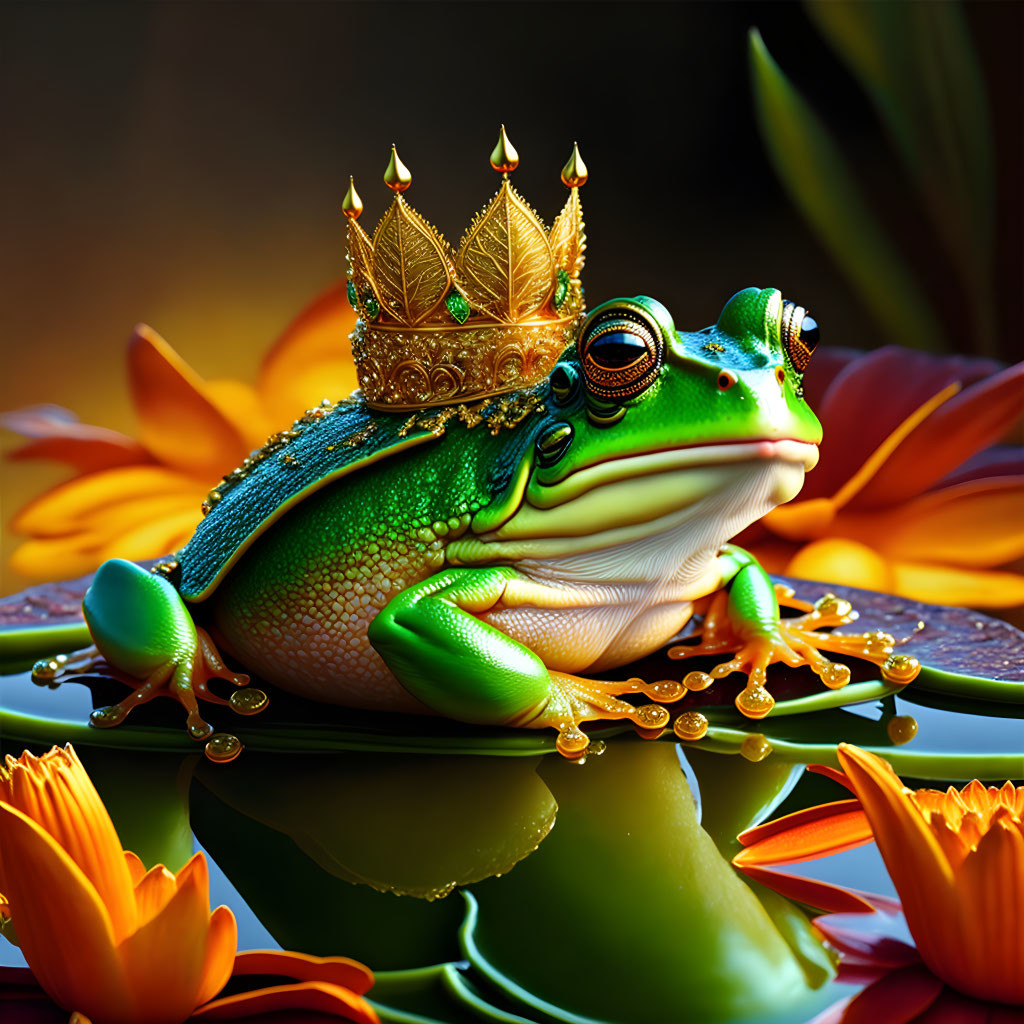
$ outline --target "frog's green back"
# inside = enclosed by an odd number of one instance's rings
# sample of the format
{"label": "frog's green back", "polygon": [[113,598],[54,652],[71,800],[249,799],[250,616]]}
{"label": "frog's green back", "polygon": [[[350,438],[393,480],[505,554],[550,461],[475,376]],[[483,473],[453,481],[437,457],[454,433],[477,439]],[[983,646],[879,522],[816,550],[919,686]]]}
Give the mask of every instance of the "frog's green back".
{"label": "frog's green back", "polygon": [[307,413],[288,430],[274,436],[249,462],[227,478],[217,500],[185,548],[176,555],[182,569],[178,586],[183,599],[203,601],[255,540],[291,508],[336,479],[396,453],[434,439],[436,434],[422,427],[409,427],[409,415],[373,412],[363,402],[349,401]]}

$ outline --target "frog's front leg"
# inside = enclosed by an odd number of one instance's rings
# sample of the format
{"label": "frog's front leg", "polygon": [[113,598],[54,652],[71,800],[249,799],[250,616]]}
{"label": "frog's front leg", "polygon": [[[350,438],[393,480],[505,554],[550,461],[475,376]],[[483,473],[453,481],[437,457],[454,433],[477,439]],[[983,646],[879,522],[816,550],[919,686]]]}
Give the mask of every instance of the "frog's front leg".
{"label": "frog's front leg", "polygon": [[[764,718],[776,703],[766,687],[767,667],[778,661],[794,667],[809,666],[828,688],[839,689],[851,680],[849,667],[827,659],[820,651],[844,654],[873,662],[881,668],[884,679],[906,684],[916,677],[921,665],[914,658],[893,654],[895,638],[882,632],[854,635],[818,632],[823,628],[847,624],[857,617],[850,604],[828,593],[813,605],[793,600],[784,588],[776,588],[753,555],[738,547],[727,544],[719,558],[723,588],[712,596],[695,643],[676,646],[667,653],[675,659],[731,653],[732,657],[706,672],[691,672],[682,680],[687,689],[702,690],[717,680],[738,671],[747,674],[747,684],[734,703],[747,718]],[[795,618],[780,618],[779,598],[788,605],[805,613]]]}
{"label": "frog's front leg", "polygon": [[470,723],[558,729],[557,748],[565,757],[580,757],[590,742],[579,726],[583,721],[628,719],[641,730],[661,730],[669,720],[668,711],[657,705],[635,706],[617,697],[638,692],[662,702],[679,699],[687,691],[679,684],[668,682],[650,684],[638,679],[615,682],[592,680],[549,669],[534,651],[478,617],[498,606],[527,603],[535,586],[508,567],[449,569],[398,594],[370,624],[368,633],[370,641],[400,681],[413,695],[444,716]]}
{"label": "frog's front leg", "polygon": [[196,740],[207,739],[214,730],[200,715],[198,699],[228,705],[244,715],[258,711],[267,705],[266,695],[256,689],[237,690],[229,701],[212,693],[207,685],[210,678],[223,677],[241,688],[249,683],[249,676],[231,672],[222,661],[210,636],[195,624],[175,588],[164,578],[123,559],[110,559],[99,568],[83,602],[83,613],[95,645],[95,651],[84,651],[51,665],[75,671],[77,661],[85,664],[76,671],[85,671],[101,659],[109,665],[110,673],[134,688],[121,702],[92,712],[90,724],[103,728],[119,725],[133,708],[163,694],[177,699],[187,711],[187,731]]}

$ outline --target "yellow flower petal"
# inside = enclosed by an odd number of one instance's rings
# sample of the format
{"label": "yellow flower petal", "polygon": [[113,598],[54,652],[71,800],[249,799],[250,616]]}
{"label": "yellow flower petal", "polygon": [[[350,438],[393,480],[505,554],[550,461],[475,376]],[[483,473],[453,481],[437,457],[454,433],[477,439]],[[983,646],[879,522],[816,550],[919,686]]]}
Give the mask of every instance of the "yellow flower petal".
{"label": "yellow flower petal", "polygon": [[16,532],[39,536],[61,536],[78,531],[98,513],[105,514],[119,507],[127,500],[151,500],[156,497],[173,498],[189,495],[193,501],[198,486],[195,478],[163,467],[147,465],[111,469],[71,480],[52,489],[23,508],[14,518],[11,528]]}
{"label": "yellow flower petal", "polygon": [[68,1010],[76,1008],[96,1018],[114,1024],[130,1024],[134,1010],[129,1001],[125,973],[117,952],[110,918],[92,885],[64,849],[25,813],[0,800],[0,888],[9,898],[13,923],[18,933],[20,947],[39,984],[56,1003]]}
{"label": "yellow flower petal", "polygon": [[174,874],[162,864],[158,864],[144,875],[135,887],[135,895],[138,913],[138,924],[140,928],[148,923],[154,916],[163,910],[177,891]]}
{"label": "yellow flower petal", "polygon": [[190,539],[201,516],[194,500],[189,499],[187,510],[168,510],[166,514],[147,522],[143,522],[123,531],[116,537],[99,547],[100,560],[118,557],[133,561],[138,561],[152,556],[155,551],[161,554],[172,553],[185,545]]}
{"label": "yellow flower petal", "polygon": [[142,861],[133,851],[125,850],[124,855],[125,862],[128,868],[131,880],[133,886],[137,886],[138,882],[145,876],[146,870]]}
{"label": "yellow flower petal", "polygon": [[9,565],[13,571],[26,577],[40,581],[79,577],[95,569],[100,561],[96,553],[96,546],[89,535],[73,535],[67,537],[34,539],[26,540],[15,549],[9,561]]}
{"label": "yellow flower petal", "polygon": [[867,545],[841,537],[829,537],[806,544],[795,553],[783,570],[784,574],[806,579],[829,581],[841,581],[844,585],[882,592],[891,592],[894,583],[892,567],[888,561]]}
{"label": "yellow flower petal", "polygon": [[977,569],[971,570],[948,566],[903,562],[896,562],[892,565],[893,581],[891,592],[919,601],[970,607],[1011,608],[1024,603],[1024,575],[1006,571]]}
{"label": "yellow flower petal", "polygon": [[161,461],[172,467],[215,480],[230,467],[237,465],[250,450],[242,433],[221,411],[209,395],[202,379],[158,334],[146,325],[138,325],[128,349],[129,375],[134,404],[140,421],[140,437],[144,445]]}
{"label": "yellow flower petal", "polygon": [[[238,380],[224,378],[204,381],[204,392],[210,400],[233,425],[246,442],[247,450],[260,447],[271,433],[283,426],[284,422],[273,422],[267,419],[261,400],[254,388]],[[233,467],[226,466],[220,472],[226,472]]]}

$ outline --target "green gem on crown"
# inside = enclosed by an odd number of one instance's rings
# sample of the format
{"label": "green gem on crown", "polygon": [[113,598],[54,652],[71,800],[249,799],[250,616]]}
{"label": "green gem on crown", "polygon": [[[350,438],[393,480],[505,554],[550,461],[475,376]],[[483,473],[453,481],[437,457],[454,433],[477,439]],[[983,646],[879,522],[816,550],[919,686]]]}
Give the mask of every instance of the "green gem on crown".
{"label": "green gem on crown", "polygon": [[460,292],[453,291],[447,298],[445,303],[449,313],[459,324],[463,324],[469,317],[471,310],[470,305]]}
{"label": "green gem on crown", "polygon": [[568,294],[570,279],[569,275],[566,270],[559,268],[557,272],[557,281],[553,299],[555,308],[560,309],[564,303]]}
{"label": "green gem on crown", "polygon": [[380,313],[380,308],[378,302],[372,295],[367,295],[364,300],[364,306],[367,316],[372,320],[376,320]]}
{"label": "green gem on crown", "polygon": [[346,281],[346,292],[349,303],[353,309],[358,309],[358,294],[353,280],[351,278]]}

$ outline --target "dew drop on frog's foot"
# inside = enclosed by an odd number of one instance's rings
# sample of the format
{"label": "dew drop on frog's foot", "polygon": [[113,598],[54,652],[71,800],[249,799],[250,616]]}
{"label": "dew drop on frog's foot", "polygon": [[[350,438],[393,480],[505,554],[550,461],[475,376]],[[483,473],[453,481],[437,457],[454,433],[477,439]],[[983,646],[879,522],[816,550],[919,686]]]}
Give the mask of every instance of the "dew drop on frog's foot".
{"label": "dew drop on frog's foot", "polygon": [[683,684],[675,680],[665,679],[643,687],[642,692],[654,699],[670,703],[678,700],[685,695],[686,689]]}
{"label": "dew drop on frog's foot", "polygon": [[685,676],[682,681],[684,686],[691,691],[700,691],[705,689],[712,684],[714,680],[712,676],[704,672],[698,671],[692,671]]}
{"label": "dew drop on frog's foot", "polygon": [[645,730],[659,730],[667,726],[671,715],[665,708],[655,704],[638,707],[633,721],[636,725]]}
{"label": "dew drop on frog's foot", "polygon": [[748,683],[747,687],[735,698],[735,706],[747,717],[758,719],[765,717],[774,707],[775,701],[765,687]]}
{"label": "dew drop on frog's foot", "polygon": [[109,728],[117,725],[124,720],[127,714],[127,710],[119,705],[113,705],[96,709],[90,714],[89,719],[91,725],[97,728]]}
{"label": "dew drop on frog's foot", "polygon": [[679,714],[673,724],[673,731],[678,738],[687,741],[698,741],[706,735],[709,725],[708,719],[701,712],[692,711]]}
{"label": "dew drop on frog's foot", "polygon": [[575,759],[579,757],[586,751],[589,744],[588,736],[573,723],[560,727],[556,743],[556,747],[559,753],[568,758]]}
{"label": "dew drop on frog's foot", "polygon": [[229,703],[236,712],[242,715],[251,715],[259,713],[269,705],[269,698],[265,692],[255,687],[245,687],[245,688],[233,691],[229,698]]}
{"label": "dew drop on frog's foot", "polygon": [[754,763],[764,760],[772,751],[772,746],[763,734],[751,734],[744,739],[740,748],[740,754],[747,760]]}
{"label": "dew drop on frog's foot", "polygon": [[227,763],[238,757],[243,748],[243,744],[236,736],[226,733],[215,733],[210,737],[205,746],[205,754],[208,759],[216,763]]}
{"label": "dew drop on frog's foot", "polygon": [[838,689],[847,685],[851,679],[851,670],[847,665],[835,662],[828,662],[823,666],[818,674],[823,684],[830,689]]}
{"label": "dew drop on frog's foot", "polygon": [[920,670],[920,663],[916,658],[905,655],[892,655],[882,666],[882,674],[885,681],[901,684],[908,683],[914,679]]}

